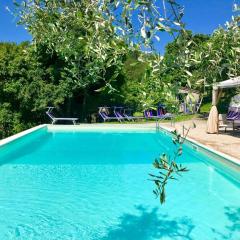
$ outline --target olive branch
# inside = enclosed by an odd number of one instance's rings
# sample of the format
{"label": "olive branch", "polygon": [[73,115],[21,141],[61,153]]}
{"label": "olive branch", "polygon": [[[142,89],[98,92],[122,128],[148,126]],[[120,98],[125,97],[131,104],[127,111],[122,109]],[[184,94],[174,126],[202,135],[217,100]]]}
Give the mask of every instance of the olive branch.
{"label": "olive branch", "polygon": [[148,175],[152,178],[148,180],[155,182],[155,188],[153,191],[157,199],[158,197],[162,205],[165,202],[166,198],[166,186],[169,180],[177,180],[176,175],[181,176],[181,173],[189,171],[188,170],[188,169],[180,164],[177,163],[177,158],[181,156],[183,152],[183,145],[188,135],[191,128],[195,128],[196,126],[194,122],[193,125],[188,127],[188,128],[183,127],[186,132],[181,135],[177,130],[172,131],[173,136],[172,140],[176,148],[172,157],[168,154],[164,153],[157,159],[153,162],[153,167],[159,170],[157,174],[150,174]]}

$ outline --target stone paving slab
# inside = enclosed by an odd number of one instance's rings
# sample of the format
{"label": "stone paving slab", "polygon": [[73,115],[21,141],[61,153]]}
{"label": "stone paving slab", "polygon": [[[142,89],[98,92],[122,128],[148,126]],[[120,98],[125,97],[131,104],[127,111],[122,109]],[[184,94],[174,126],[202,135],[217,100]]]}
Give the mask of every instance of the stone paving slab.
{"label": "stone paving slab", "polygon": [[[197,141],[205,145],[206,146],[229,155],[236,158],[240,160],[240,131],[235,130],[233,133],[232,129],[227,129],[227,130],[226,134],[224,131],[220,131],[219,134],[210,134],[206,133],[206,124],[207,124],[206,120],[191,120],[192,121],[179,122],[175,124],[175,127],[181,134],[182,132],[183,125],[187,127],[191,125],[193,121],[195,122],[196,126],[196,128],[190,130],[188,137]],[[170,125],[169,123],[161,123],[161,125],[168,127],[173,129]]]}

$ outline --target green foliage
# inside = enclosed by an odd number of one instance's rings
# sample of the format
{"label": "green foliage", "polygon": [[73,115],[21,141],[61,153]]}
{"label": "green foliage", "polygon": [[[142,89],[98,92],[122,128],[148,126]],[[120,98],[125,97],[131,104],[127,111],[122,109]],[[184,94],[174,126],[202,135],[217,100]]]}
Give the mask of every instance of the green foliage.
{"label": "green foliage", "polygon": [[200,108],[200,112],[202,113],[206,113],[210,112],[210,110],[212,106],[212,102],[210,102],[203,104]]}
{"label": "green foliage", "polygon": [[144,109],[151,108],[156,108],[156,105],[159,103],[165,104],[170,111],[174,112],[177,108],[178,103],[176,100],[176,95],[178,84],[172,83],[166,78],[161,77],[163,66],[163,58],[156,54],[150,54],[152,55],[136,52],[129,56],[128,57],[125,63],[124,70],[125,82],[121,88],[121,92],[124,97],[125,104],[129,105],[140,111]]}
{"label": "green foliage", "polygon": [[33,50],[33,47],[27,43],[23,43],[19,45],[8,43],[0,43],[0,91],[1,113],[2,129],[3,133],[2,136],[6,136],[18,132],[31,126],[43,122],[44,116],[44,111],[47,105],[51,104],[58,105],[64,102],[66,98],[70,95],[72,91],[67,83],[59,79],[59,67],[61,63],[59,61],[55,56],[50,56],[41,52],[41,56],[38,55],[40,50],[38,51]]}
{"label": "green foliage", "polygon": [[134,52],[130,52],[127,56],[126,60],[124,64],[123,71],[125,80],[122,86],[121,87],[121,95],[125,97],[124,98],[123,100],[126,105],[131,107],[134,109],[142,110],[141,101],[140,102],[141,97],[139,93],[140,89],[140,85],[141,85],[143,81],[143,77],[147,68],[147,63],[138,61],[139,56],[140,57],[141,53],[136,51]]}
{"label": "green foliage", "polygon": [[211,86],[214,82],[218,82],[233,77],[240,75],[240,70],[239,66],[240,60],[239,43],[240,39],[239,22],[240,18],[237,16],[232,18],[232,22],[227,22],[225,28],[221,27],[214,31],[212,35],[208,36],[200,34],[194,35],[191,32],[187,31],[176,39],[173,43],[170,43],[167,47],[164,61],[168,67],[167,69],[172,73],[171,77],[173,81],[179,81],[182,86],[187,86],[190,88],[199,90],[204,93],[206,86]]}
{"label": "green foliage", "polygon": [[125,43],[115,34],[115,30],[111,18],[105,18],[101,6],[99,6],[98,1],[93,2],[87,1],[38,1],[33,1],[29,0],[19,6],[18,13],[20,16],[20,22],[26,26],[33,37],[33,42],[36,49],[42,49],[51,56],[54,56],[62,62],[61,71],[59,78],[67,84],[75,92],[82,91],[86,96],[86,90],[95,86],[96,90],[107,88],[110,92],[114,90],[111,85],[111,82],[115,81],[121,68],[127,47]]}
{"label": "green foliage", "polygon": [[[170,17],[160,18],[161,13],[157,8],[154,1],[127,1],[123,0],[103,1],[91,1],[87,0],[79,1],[58,1],[54,0],[50,1],[42,0],[37,1],[29,0],[16,5],[18,10],[17,14],[20,18],[20,23],[25,25],[33,37],[33,42],[36,48],[44,47],[45,51],[51,54],[54,54],[64,62],[64,67],[65,73],[60,76],[77,88],[84,89],[100,82],[105,82],[97,91],[108,89],[109,93],[115,90],[111,83],[115,81],[123,64],[123,58],[130,49],[140,49],[143,45],[147,47],[152,42],[152,38],[162,31],[172,31],[173,24],[177,32],[181,27],[180,19],[182,15],[178,15],[178,11],[181,7],[174,1],[167,1],[167,3],[174,13],[174,17]],[[137,19],[133,17],[135,13],[139,16]],[[163,9],[165,13],[167,9]]]}
{"label": "green foliage", "polygon": [[240,75],[239,62],[240,64],[240,51],[239,47],[240,35],[240,31],[239,27],[240,19],[239,17],[234,17],[230,23],[226,22],[226,29],[222,28],[217,29],[213,34],[211,38],[211,41],[207,44],[206,49],[209,53],[209,55],[206,54],[207,61],[206,68],[206,73],[208,70],[210,74],[207,75],[206,78],[209,83],[216,82],[223,80]]}
{"label": "green foliage", "polygon": [[190,120],[195,119],[200,116],[197,114],[185,114],[187,115],[183,114],[180,114],[176,116],[174,120],[176,122],[181,122]]}
{"label": "green foliage", "polygon": [[12,134],[13,133],[21,131],[23,129],[24,129],[23,123],[21,123],[21,117],[20,113],[12,112],[11,109],[11,105],[8,103],[3,103],[2,105],[1,103],[0,114],[0,137],[3,138],[4,138]]}
{"label": "green foliage", "polygon": [[[158,35],[163,31],[167,31],[173,35],[173,25],[176,32],[182,29],[180,7],[175,1],[166,1],[166,7],[157,10],[155,2],[133,1],[116,0],[112,1],[74,1],[42,0],[36,1],[28,0],[26,1],[15,1],[16,8],[14,12],[18,18],[20,23],[27,28],[33,39],[31,44],[25,43],[19,45],[4,43],[0,44],[0,94],[1,108],[2,136],[7,136],[33,125],[44,122],[44,110],[49,104],[61,108],[64,114],[77,114],[82,116],[82,120],[90,113],[86,111],[87,106],[92,113],[100,105],[121,102],[126,98],[126,105],[132,102],[137,106],[139,102],[143,105],[146,96],[155,103],[158,96],[149,93],[154,93],[150,78],[154,77],[151,73],[151,62],[145,54],[139,53],[142,47],[150,49],[154,38],[159,39]],[[131,53],[137,54],[137,71],[126,66],[132,65]],[[139,80],[143,81],[139,95],[137,86]],[[137,21],[133,14],[138,14],[138,24],[132,24]],[[165,18],[159,18],[164,12]],[[146,86],[150,89],[146,93]],[[173,15],[168,10],[173,10]],[[134,77],[129,76],[134,73]]]}
{"label": "green foliage", "polygon": [[[181,6],[175,1],[164,1],[165,5],[159,7],[155,1],[127,1],[123,0],[103,1],[73,1],[41,0],[37,1],[27,0],[16,4],[15,12],[21,22],[32,35],[33,39],[32,43],[23,43],[19,45],[6,43],[0,43],[0,89],[2,136],[9,135],[33,125],[45,122],[44,111],[46,106],[51,105],[56,106],[65,115],[80,115],[83,121],[89,113],[96,113],[98,105],[107,105],[124,104],[138,111],[148,108],[153,108],[160,102],[167,105],[168,111],[178,112],[178,102],[176,98],[179,87],[186,86],[204,92],[213,82],[224,80],[232,76],[239,75],[239,18],[236,13],[235,18],[223,28],[219,28],[210,36],[200,34],[194,35],[188,31],[184,30],[184,25],[181,21],[183,14]],[[175,37],[174,41],[167,46],[164,57],[160,56],[155,50],[162,32],[167,32]]]}
{"label": "green foliage", "polygon": [[178,82],[180,86],[187,87],[191,89],[195,89],[199,90],[203,92],[204,90],[203,86],[204,80],[201,76],[201,68],[196,64],[201,62],[198,56],[202,54],[202,48],[206,43],[209,39],[209,36],[200,34],[193,35],[191,31],[185,31],[176,39],[171,43],[166,46],[166,52],[164,57],[165,75],[171,82]]}
{"label": "green foliage", "polygon": [[[190,127],[186,129],[186,133],[182,137],[175,129],[172,133],[173,137],[172,141],[176,148],[172,158],[170,155],[163,153],[160,157],[159,159],[155,159],[153,163],[153,167],[158,170],[158,174],[150,174],[148,175],[152,178],[150,180],[154,182],[155,186],[155,188],[153,192],[157,198],[159,198],[161,204],[165,203],[166,197],[166,186],[170,179],[171,180],[176,180],[176,175],[179,175],[178,176],[182,173],[187,171],[189,170],[176,162],[178,158],[182,155],[183,151],[183,145],[191,128],[192,127]],[[196,127],[194,123],[193,124],[192,128]]]}

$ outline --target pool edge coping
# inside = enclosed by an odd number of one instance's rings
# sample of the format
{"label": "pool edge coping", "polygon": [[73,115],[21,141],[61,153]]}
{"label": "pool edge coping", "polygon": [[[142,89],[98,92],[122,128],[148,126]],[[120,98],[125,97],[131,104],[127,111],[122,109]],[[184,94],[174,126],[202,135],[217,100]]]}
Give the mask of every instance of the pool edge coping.
{"label": "pool edge coping", "polygon": [[155,124],[150,126],[149,125],[145,125],[143,128],[140,124],[117,124],[103,124],[99,123],[101,124],[89,124],[71,125],[57,125],[47,124],[47,128],[50,130],[54,130],[58,131],[59,130],[80,130],[78,131],[85,130],[89,130],[93,131],[98,130],[144,130],[156,130]]}
{"label": "pool edge coping", "polygon": [[9,137],[5,138],[1,140],[0,141],[0,147],[1,147],[9,143],[14,141],[27,135],[38,130],[47,126],[47,124],[40,124],[42,125],[38,125],[29,129],[22,131]]}
{"label": "pool edge coping", "polygon": [[[133,125],[135,124],[127,125],[118,125],[114,124],[114,125],[109,124],[109,125],[96,124],[91,124],[71,125],[55,125],[47,124],[47,127],[58,129],[64,128],[64,126],[66,130],[72,130],[76,129],[81,130],[99,130],[103,129],[114,130],[118,129],[119,130],[139,130],[143,131],[152,130],[156,130],[156,126],[157,125],[153,124],[151,126],[147,125],[146,124],[143,128],[142,125]],[[189,137],[186,138],[186,139],[188,143],[194,146],[201,148],[201,150],[200,151],[204,153],[204,151],[205,151],[214,155],[214,156],[231,163],[240,167],[240,159],[231,156],[227,154],[214,149],[203,144],[198,141],[193,139]],[[173,131],[173,129],[169,127],[163,126],[159,126],[159,129],[161,129],[169,134]]]}
{"label": "pool edge coping", "polygon": [[[101,124],[97,125],[93,125],[90,129],[88,124],[84,125],[58,125],[45,124],[41,124],[21,132],[13,135],[4,139],[0,140],[0,147],[1,147],[7,144],[27,135],[40,129],[45,127],[56,128],[63,128],[63,126],[67,129],[66,130],[74,129],[78,128],[80,130],[96,130],[96,129],[100,130],[101,128]],[[189,137],[186,138],[186,139],[188,143],[189,143],[193,146],[197,146],[221,159],[229,162],[240,167],[240,160],[236,158],[224,153],[207,146]],[[113,130],[111,129],[128,130],[141,130],[145,131],[150,130],[159,130],[154,126],[146,126],[142,128],[139,126],[130,125],[122,126],[124,125],[118,126],[105,125],[102,129],[107,130],[105,129]],[[169,134],[172,134],[173,129],[165,126],[159,126],[159,129],[161,129]]]}
{"label": "pool edge coping", "polygon": [[[214,149],[203,144],[196,140],[191,138],[192,137],[186,137],[186,140],[193,146],[198,146],[206,151],[207,151],[218,157],[222,159],[238,166],[239,168],[240,166],[240,159],[233,157],[227,154]],[[173,130],[171,128],[164,126],[159,126],[159,128],[163,130],[168,132],[170,135]]]}

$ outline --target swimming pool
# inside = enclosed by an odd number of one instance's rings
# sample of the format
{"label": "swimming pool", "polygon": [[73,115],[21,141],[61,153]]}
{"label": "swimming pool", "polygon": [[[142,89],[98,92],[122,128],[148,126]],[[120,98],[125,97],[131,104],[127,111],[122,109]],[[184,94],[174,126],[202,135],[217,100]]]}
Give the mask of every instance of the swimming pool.
{"label": "swimming pool", "polygon": [[180,160],[190,171],[184,174],[178,181],[170,183],[167,187],[167,203],[161,206],[152,193],[153,185],[148,179],[148,173],[154,171],[150,163],[163,152],[172,151],[173,145],[168,134],[149,129],[144,130],[134,129],[116,129],[66,130],[59,128],[52,128],[43,127],[0,148],[1,165],[0,170],[0,239],[43,240],[75,239],[86,240],[141,240],[170,239],[219,240],[223,239],[240,240],[240,185],[239,168],[221,164],[189,146],[184,146],[184,153]]}

